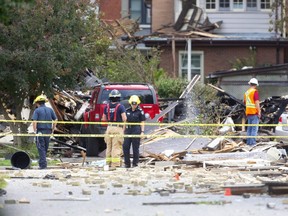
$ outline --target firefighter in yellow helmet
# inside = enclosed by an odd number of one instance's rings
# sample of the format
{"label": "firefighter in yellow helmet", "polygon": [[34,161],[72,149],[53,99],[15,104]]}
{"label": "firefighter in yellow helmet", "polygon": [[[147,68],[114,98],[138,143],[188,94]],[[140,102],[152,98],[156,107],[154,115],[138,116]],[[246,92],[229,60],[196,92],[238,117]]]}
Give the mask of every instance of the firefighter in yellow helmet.
{"label": "firefighter in yellow helmet", "polygon": [[[57,118],[55,113],[52,108],[45,106],[45,102],[48,102],[47,98],[43,95],[39,95],[34,101],[33,104],[36,104],[37,107],[34,112],[32,117],[33,123],[32,122],[34,132],[39,136],[36,136],[36,145],[38,150],[39,156],[39,169],[46,169],[47,167],[47,162],[46,157],[49,145],[50,140],[50,136],[47,135],[49,134],[53,134],[54,130],[56,126],[56,122]],[[44,122],[37,122],[39,121],[46,121]],[[47,136],[41,136],[41,134],[45,135]]]}
{"label": "firefighter in yellow helmet", "polygon": [[44,95],[41,95],[37,96],[33,103],[34,104],[41,102],[48,102],[48,100]]}
{"label": "firefighter in yellow helmet", "polygon": [[[127,124],[125,132],[125,135],[144,135],[144,124],[145,118],[144,111],[140,108],[139,103],[140,105],[140,100],[138,96],[136,95],[132,95],[128,101],[131,106],[130,108],[126,110],[127,120]],[[130,153],[131,143],[132,145],[133,153],[133,157],[132,166],[134,167],[138,166],[139,159],[139,155],[140,137],[126,137],[124,140],[123,148],[124,158],[125,167],[128,168],[132,167],[131,166],[130,157]],[[139,123],[137,124],[128,124],[130,123]]]}

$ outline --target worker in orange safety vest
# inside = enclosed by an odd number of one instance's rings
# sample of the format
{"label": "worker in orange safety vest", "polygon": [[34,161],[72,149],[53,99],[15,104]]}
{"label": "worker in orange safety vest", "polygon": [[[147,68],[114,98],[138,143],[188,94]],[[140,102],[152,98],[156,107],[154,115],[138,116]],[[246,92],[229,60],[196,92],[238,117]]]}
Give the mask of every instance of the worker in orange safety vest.
{"label": "worker in orange safety vest", "polygon": [[245,92],[244,97],[244,103],[246,106],[246,111],[245,111],[248,123],[247,130],[247,139],[246,144],[252,146],[256,144],[256,140],[255,135],[257,137],[259,120],[261,116],[261,112],[259,98],[259,94],[257,88],[257,86],[259,86],[258,80],[256,78],[252,78],[248,83],[251,87]]}

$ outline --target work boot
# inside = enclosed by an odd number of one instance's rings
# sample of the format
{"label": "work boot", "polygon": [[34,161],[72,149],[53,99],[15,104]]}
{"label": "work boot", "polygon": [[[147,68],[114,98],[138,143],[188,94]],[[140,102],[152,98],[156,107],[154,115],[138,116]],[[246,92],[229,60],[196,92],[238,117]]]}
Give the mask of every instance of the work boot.
{"label": "work boot", "polygon": [[129,164],[125,164],[125,168],[130,168],[132,166]]}

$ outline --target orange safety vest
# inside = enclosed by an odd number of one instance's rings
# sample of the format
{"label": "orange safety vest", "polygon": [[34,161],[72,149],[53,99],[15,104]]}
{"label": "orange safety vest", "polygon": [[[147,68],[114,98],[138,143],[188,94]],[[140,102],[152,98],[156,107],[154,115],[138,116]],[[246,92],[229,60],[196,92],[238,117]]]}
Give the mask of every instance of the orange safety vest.
{"label": "orange safety vest", "polygon": [[254,95],[257,90],[253,88],[248,89],[245,93],[244,98],[244,99],[246,106],[246,115],[254,115],[258,113],[258,110],[257,110],[254,98]]}

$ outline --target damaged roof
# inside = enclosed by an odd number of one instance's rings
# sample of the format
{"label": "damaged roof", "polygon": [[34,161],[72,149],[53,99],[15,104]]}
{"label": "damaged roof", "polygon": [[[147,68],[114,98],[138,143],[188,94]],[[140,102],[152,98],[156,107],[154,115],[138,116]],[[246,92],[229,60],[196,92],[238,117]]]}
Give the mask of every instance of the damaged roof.
{"label": "damaged roof", "polygon": [[[271,73],[279,75],[288,75],[288,64],[277,64],[279,65],[274,65],[270,66],[253,68],[249,68],[238,70],[226,70],[213,72],[209,74],[206,78],[210,79],[213,78],[217,78],[230,76],[243,75],[252,74],[257,75]],[[287,87],[288,82],[286,81],[287,82],[286,85]]]}

